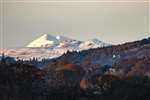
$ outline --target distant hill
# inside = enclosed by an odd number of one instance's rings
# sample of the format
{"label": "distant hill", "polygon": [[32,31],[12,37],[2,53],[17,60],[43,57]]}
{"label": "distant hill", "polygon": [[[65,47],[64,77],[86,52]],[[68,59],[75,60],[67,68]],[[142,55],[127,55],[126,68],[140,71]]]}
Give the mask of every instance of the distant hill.
{"label": "distant hill", "polygon": [[54,36],[47,34],[43,34],[43,35],[34,40],[27,45],[27,47],[22,48],[18,48],[12,49],[14,48],[6,49],[0,49],[1,52],[4,53],[5,53],[5,55],[13,57],[17,59],[28,60],[35,58],[39,59],[37,60],[46,59],[50,59],[55,58],[60,56],[68,51],[79,51],[86,50],[92,48],[103,47],[111,45],[106,43],[105,43],[97,39],[95,39],[84,41],[80,41],[68,38],[69,37],[61,36]]}
{"label": "distant hill", "polygon": [[149,53],[150,47],[150,38],[146,38],[148,39],[138,40],[140,41],[131,42],[119,45],[110,46],[101,48],[90,49],[88,50],[84,50],[80,52],[75,52],[77,51],[72,52],[68,52],[64,54],[60,57],[54,60],[58,61],[62,61],[71,63],[80,64],[84,62],[85,61],[89,61],[94,64],[111,65],[118,61],[123,60],[121,59],[126,59],[134,57],[139,58],[145,57],[146,56],[150,56],[150,51]]}

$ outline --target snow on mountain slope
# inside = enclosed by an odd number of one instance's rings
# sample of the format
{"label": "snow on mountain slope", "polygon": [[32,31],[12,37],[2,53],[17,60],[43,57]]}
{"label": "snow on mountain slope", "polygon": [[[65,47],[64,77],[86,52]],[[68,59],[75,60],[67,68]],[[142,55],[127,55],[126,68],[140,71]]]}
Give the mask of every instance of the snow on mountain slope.
{"label": "snow on mountain slope", "polygon": [[93,39],[91,40],[85,41],[79,45],[79,46],[81,50],[93,48],[103,47],[111,45],[106,43],[105,43],[97,39]]}
{"label": "snow on mountain slope", "polygon": [[62,42],[67,42],[74,41],[72,39],[62,36],[57,36],[55,37],[48,34],[45,34],[40,37],[34,40],[26,46],[29,47],[34,47],[32,48],[39,47],[50,47],[58,45]]}
{"label": "snow on mountain slope", "polygon": [[40,37],[34,40],[26,46],[29,47],[49,47],[53,46],[53,45],[58,43],[58,40],[54,37],[50,35],[46,34],[45,34]]}
{"label": "snow on mountain slope", "polygon": [[5,52],[5,55],[13,57],[17,59],[30,60],[28,59],[38,58],[38,60],[40,60],[44,58],[48,59],[49,58],[50,59],[56,57],[57,57],[63,54],[63,52],[58,52],[48,48],[19,48],[15,49],[0,49],[0,52],[1,50],[4,54]]}
{"label": "snow on mountain slope", "polygon": [[55,37],[59,43],[64,42],[71,42],[75,40],[72,39],[64,36],[58,35]]}
{"label": "snow on mountain slope", "polygon": [[79,51],[87,49],[101,47],[108,46],[108,44],[104,43],[103,42],[96,39],[91,40],[87,41],[79,41],[62,36],[52,36],[48,34],[45,34],[40,37],[34,40],[30,43],[28,44],[26,48],[9,49],[0,49],[1,52],[5,53],[5,55],[11,56],[16,58],[17,59],[22,59],[26,60],[34,58],[42,59],[45,58],[52,58],[60,56],[68,51]]}

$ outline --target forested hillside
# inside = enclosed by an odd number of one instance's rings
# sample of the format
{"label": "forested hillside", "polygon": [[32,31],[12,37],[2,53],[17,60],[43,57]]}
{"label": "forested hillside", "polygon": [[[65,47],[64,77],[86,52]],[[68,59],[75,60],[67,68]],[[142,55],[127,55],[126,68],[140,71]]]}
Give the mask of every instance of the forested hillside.
{"label": "forested hillside", "polygon": [[[0,100],[111,100],[109,99],[116,100],[150,100],[150,38],[148,38],[143,40],[127,43],[120,45],[106,47],[87,50],[80,52],[68,52],[60,57],[55,59],[49,60],[43,60],[44,64],[40,63],[35,59],[28,61],[22,61],[20,60],[12,62],[9,62],[4,55],[1,56],[0,67]],[[43,65],[45,67],[39,67]]]}

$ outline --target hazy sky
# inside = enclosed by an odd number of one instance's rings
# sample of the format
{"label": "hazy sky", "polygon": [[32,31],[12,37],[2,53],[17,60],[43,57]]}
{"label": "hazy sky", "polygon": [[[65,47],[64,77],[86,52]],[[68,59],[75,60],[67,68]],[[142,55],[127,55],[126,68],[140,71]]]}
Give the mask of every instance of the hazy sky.
{"label": "hazy sky", "polygon": [[69,1],[63,0],[45,0],[47,1],[41,0],[5,0],[1,1],[1,11],[0,15],[1,19],[1,47],[13,48],[16,47],[23,47],[36,38],[43,34],[62,35],[75,39],[80,40],[86,40],[94,38],[97,38],[105,42],[116,44],[139,39],[150,36],[149,29],[149,24],[150,22],[149,17],[150,9],[148,4],[148,0],[117,0],[119,1],[113,0],[67,0]]}

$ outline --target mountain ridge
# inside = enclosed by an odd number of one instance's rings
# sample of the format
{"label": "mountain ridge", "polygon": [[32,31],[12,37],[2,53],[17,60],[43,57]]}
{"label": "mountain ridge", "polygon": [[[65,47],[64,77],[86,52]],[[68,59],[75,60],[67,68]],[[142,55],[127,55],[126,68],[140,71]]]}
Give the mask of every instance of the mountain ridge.
{"label": "mountain ridge", "polygon": [[53,36],[49,34],[44,34],[42,35],[31,42],[27,45],[28,46],[24,48],[10,49],[0,49],[0,51],[4,52],[7,56],[11,56],[16,58],[19,59],[28,60],[34,58],[41,59],[46,58],[44,59],[49,59],[53,58],[58,57],[67,52],[68,51],[80,51],[92,48],[94,48],[108,46],[109,44],[103,42],[95,39],[96,41],[96,42],[92,40],[86,41],[80,41],[76,40],[63,36],[59,35],[55,36]]}
{"label": "mountain ridge", "polygon": [[86,44],[84,45],[86,46],[90,45],[90,43],[94,45],[93,47],[95,47],[95,48],[99,46],[99,45],[102,46],[110,45],[108,44],[103,42],[95,38],[94,39],[90,39],[86,41],[80,41],[66,37],[61,35],[53,36],[49,34],[43,34],[43,35],[34,40],[27,45],[27,47],[32,47],[32,48],[36,47],[34,48],[39,47],[47,47],[56,46],[54,45],[58,46],[59,44],[66,43],[81,42],[81,46],[82,45]]}

